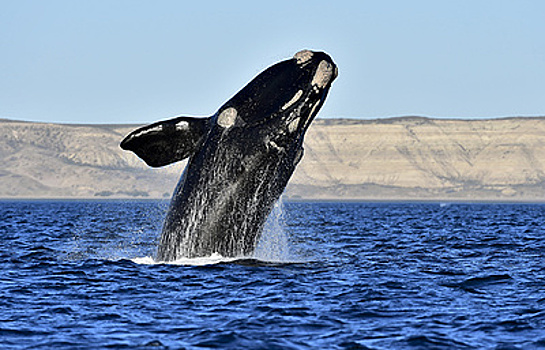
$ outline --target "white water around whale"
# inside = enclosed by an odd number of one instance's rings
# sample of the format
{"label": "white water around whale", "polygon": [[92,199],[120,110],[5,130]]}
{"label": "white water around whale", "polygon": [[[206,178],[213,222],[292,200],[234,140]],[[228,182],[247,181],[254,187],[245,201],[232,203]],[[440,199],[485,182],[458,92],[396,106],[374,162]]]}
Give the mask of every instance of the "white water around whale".
{"label": "white water around whale", "polygon": [[166,264],[171,265],[194,266],[200,266],[213,265],[222,263],[226,263],[238,260],[238,258],[223,257],[219,254],[215,253],[210,256],[205,257],[189,258],[182,258],[172,261],[166,262],[160,261],[156,261],[153,257],[149,256],[138,258],[131,259],[134,263],[147,265]]}
{"label": "white water around whale", "polygon": [[260,239],[257,244],[254,254],[250,256],[230,257],[225,257],[219,254],[215,253],[209,256],[194,258],[182,258],[169,262],[157,261],[151,256],[133,258],[132,261],[139,264],[162,264],[183,265],[196,266],[211,265],[245,259],[253,259],[264,262],[279,263],[287,263],[295,261],[290,248],[289,234],[286,228],[284,204],[281,197],[275,204],[266,222]]}
{"label": "white water around whale", "polygon": [[[113,209],[117,207],[123,208],[120,215],[129,215],[134,210],[138,212],[138,220],[118,227],[111,226],[111,219],[95,220],[93,225],[88,227],[81,227],[80,221],[76,221],[72,230],[72,238],[65,247],[65,253],[58,258],[70,260],[93,259],[115,261],[127,259],[139,264],[165,264],[165,262],[155,260],[155,253],[165,214],[168,208],[168,202],[138,204],[144,208],[133,208],[137,205],[129,201],[99,202],[90,209],[88,215],[110,217]],[[299,247],[293,247],[288,229],[285,206],[281,196],[269,215],[254,253],[248,256],[226,257],[219,254],[196,258],[181,258],[166,264],[196,266],[211,265],[239,260],[250,259],[268,263],[288,263],[299,262],[309,260],[300,256],[295,251]],[[120,239],[121,232],[125,232],[122,239]]]}

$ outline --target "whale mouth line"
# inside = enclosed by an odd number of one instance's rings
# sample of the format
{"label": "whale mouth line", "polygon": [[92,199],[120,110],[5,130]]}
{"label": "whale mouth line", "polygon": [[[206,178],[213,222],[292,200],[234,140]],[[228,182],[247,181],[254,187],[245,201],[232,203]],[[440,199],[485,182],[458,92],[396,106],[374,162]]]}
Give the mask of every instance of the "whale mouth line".
{"label": "whale mouth line", "polygon": [[[283,105],[280,111],[267,116],[257,121],[249,122],[244,121],[246,124],[254,126],[261,126],[277,118],[282,118],[286,126],[290,125],[294,120],[299,119],[308,120],[308,122],[298,124],[302,125],[308,123],[309,123],[314,119],[313,115],[316,109],[315,107],[321,104],[325,98],[324,91],[327,91],[333,80],[332,78],[328,83],[326,83],[324,88],[318,88],[315,86],[307,90],[299,89],[289,102]],[[308,104],[308,113],[301,111],[296,111],[299,109],[303,109]],[[287,112],[287,115],[283,116],[281,115]],[[238,118],[244,120],[242,116]]]}

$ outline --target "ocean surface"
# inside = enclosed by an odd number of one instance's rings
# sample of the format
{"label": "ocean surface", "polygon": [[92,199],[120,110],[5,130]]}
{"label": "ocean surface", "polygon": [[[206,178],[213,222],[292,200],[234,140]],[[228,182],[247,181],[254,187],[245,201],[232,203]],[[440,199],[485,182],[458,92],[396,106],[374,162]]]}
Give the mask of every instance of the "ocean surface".
{"label": "ocean surface", "polygon": [[527,204],[355,203],[286,203],[276,208],[255,257],[225,259],[219,256],[162,264],[153,262],[153,258],[167,203],[158,201],[1,201],[0,206],[0,349],[7,349],[315,349],[545,349],[545,205]]}

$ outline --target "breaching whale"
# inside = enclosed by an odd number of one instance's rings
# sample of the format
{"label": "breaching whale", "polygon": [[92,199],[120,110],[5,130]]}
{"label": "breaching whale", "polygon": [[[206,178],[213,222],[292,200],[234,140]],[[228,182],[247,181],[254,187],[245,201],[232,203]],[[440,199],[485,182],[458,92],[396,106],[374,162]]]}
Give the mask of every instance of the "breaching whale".
{"label": "breaching whale", "polygon": [[225,257],[249,256],[253,253],[267,218],[276,202],[281,195],[303,154],[303,141],[305,132],[323,104],[333,81],[337,76],[337,67],[327,53],[304,50],[295,54],[293,58],[275,64],[261,73],[228,101],[212,117],[179,117],[145,126],[131,132],[121,143],[122,149],[132,151],[152,167],[161,167],[189,157],[187,165],[173,194],[163,227],[156,257],[157,261],[170,261],[182,258],[204,257],[217,253]]}

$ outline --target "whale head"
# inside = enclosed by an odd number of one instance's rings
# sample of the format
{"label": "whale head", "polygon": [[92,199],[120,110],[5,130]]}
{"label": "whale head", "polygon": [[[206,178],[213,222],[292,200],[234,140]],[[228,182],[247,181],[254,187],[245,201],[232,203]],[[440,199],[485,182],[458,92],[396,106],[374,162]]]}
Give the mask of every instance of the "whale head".
{"label": "whale head", "polygon": [[133,131],[120,143],[123,149],[133,151],[149,165],[155,167],[164,166],[191,156],[196,153],[211,134],[221,137],[226,134],[237,135],[251,134],[254,138],[260,136],[267,143],[283,148],[298,139],[300,144],[308,127],[323,104],[332,83],[338,75],[337,67],[329,55],[323,52],[304,50],[295,54],[292,58],[273,65],[258,75],[221,107],[213,116],[206,118],[180,117],[151,124]]}
{"label": "whale head", "polygon": [[292,59],[280,62],[270,67],[261,73],[220,108],[213,118],[212,122],[225,130],[234,127],[259,128],[269,130],[274,130],[277,137],[286,139],[303,135],[323,104],[332,83],[338,75],[338,68],[327,53],[304,50],[295,54]]}

